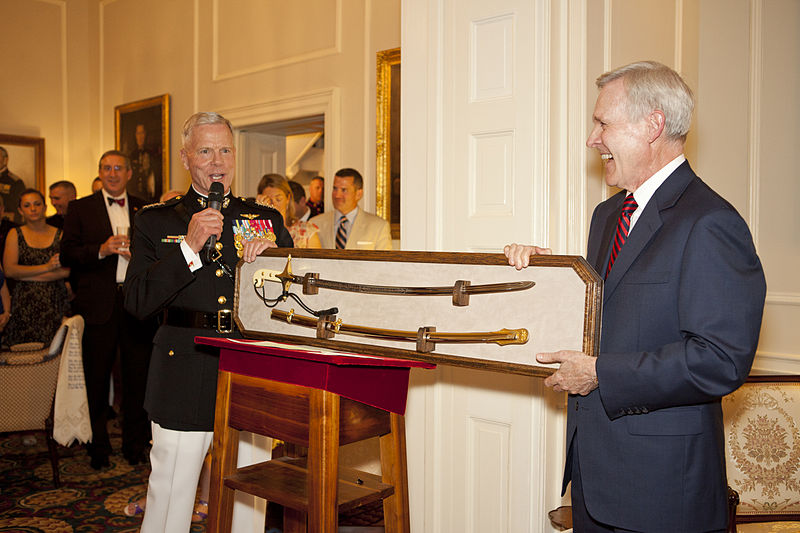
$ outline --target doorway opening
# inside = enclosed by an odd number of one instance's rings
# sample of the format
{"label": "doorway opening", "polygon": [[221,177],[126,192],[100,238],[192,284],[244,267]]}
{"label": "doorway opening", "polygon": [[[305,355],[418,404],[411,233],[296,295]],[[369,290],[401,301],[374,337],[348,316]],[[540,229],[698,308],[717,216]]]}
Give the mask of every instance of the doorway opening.
{"label": "doorway opening", "polygon": [[325,175],[325,114],[309,116],[271,122],[246,125],[236,129],[238,157],[240,162],[237,180],[236,194],[240,196],[255,197],[257,192],[257,186],[262,176],[268,173],[278,173],[301,184],[308,194],[308,186],[312,178]]}

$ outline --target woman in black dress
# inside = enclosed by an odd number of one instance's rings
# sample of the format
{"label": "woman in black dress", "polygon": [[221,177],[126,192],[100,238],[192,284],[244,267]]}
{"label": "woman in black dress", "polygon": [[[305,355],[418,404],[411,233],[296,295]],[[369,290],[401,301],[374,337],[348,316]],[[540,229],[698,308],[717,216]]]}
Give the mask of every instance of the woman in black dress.
{"label": "woman in black dress", "polygon": [[59,253],[62,230],[46,224],[45,218],[46,206],[43,194],[35,189],[28,189],[20,196],[18,210],[25,222],[21,227],[10,229],[6,242],[3,261],[6,277],[15,279],[11,297],[11,316],[6,328],[3,343],[9,346],[25,343],[38,342],[49,344],[60,324],[67,309],[68,293],[65,282],[70,270],[60,265]]}

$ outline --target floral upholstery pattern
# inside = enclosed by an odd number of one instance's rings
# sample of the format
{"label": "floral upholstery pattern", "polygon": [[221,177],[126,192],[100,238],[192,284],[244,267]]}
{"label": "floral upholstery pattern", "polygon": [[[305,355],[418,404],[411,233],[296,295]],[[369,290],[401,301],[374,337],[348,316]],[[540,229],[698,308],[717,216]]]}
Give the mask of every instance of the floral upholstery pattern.
{"label": "floral upholstery pattern", "polygon": [[722,399],[725,423],[725,440],[728,484],[739,493],[740,503],[737,512],[737,520],[769,520],[771,516],[777,519],[800,518],[800,403],[800,375],[798,381],[786,382],[767,381],[763,382],[748,382],[735,392]]}

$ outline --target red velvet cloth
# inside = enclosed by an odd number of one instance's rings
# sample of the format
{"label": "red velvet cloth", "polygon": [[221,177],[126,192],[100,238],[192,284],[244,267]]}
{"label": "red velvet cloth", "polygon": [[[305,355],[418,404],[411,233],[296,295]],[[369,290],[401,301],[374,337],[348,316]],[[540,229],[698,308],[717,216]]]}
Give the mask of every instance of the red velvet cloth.
{"label": "red velvet cloth", "polygon": [[325,390],[388,411],[403,415],[406,407],[409,371],[411,367],[431,369],[436,365],[425,362],[356,354],[267,341],[226,339],[222,338],[196,337],[194,342],[221,348],[219,369],[244,375]]}

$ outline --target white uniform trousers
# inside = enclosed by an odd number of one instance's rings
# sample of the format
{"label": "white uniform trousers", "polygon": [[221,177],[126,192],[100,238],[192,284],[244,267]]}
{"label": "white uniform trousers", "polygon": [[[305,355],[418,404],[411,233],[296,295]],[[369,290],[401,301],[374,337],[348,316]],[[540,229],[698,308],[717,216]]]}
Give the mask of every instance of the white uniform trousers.
{"label": "white uniform trousers", "polygon": [[213,432],[194,431],[179,431],[163,428],[155,422],[151,422],[152,429],[153,445],[150,453],[151,469],[148,485],[146,506],[140,533],[186,532],[190,529],[199,477],[205,456],[209,449],[213,436]]}
{"label": "white uniform trousers", "polygon": [[[148,484],[147,499],[141,533],[166,533],[189,531],[194,508],[195,496],[203,461],[213,438],[213,432],[169,430],[152,422],[153,445],[150,455],[152,469]],[[232,531],[260,533],[264,531],[266,508],[266,501],[237,491],[234,502]],[[240,439],[237,466],[241,467],[271,459],[271,438],[240,431]]]}

